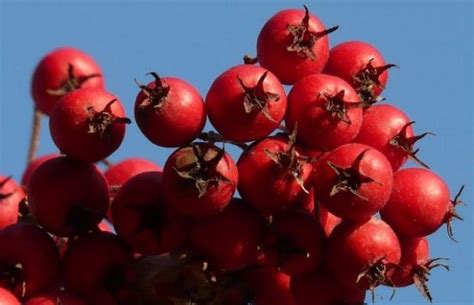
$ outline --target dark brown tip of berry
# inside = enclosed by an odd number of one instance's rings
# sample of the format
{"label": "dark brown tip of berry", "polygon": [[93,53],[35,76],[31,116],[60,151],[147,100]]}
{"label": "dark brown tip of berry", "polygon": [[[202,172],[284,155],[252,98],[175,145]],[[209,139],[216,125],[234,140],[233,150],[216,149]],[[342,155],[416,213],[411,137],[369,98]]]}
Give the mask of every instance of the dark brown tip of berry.
{"label": "dark brown tip of berry", "polygon": [[462,185],[460,189],[453,199],[449,201],[451,204],[445,217],[445,221],[447,225],[447,231],[449,238],[455,242],[459,242],[454,238],[454,231],[453,233],[452,223],[454,219],[457,219],[463,221],[463,219],[456,210],[457,206],[461,204],[465,204],[460,198],[464,189],[464,185]]}
{"label": "dark brown tip of berry", "polygon": [[[4,285],[10,290],[16,292],[20,292],[22,299],[26,293],[26,284],[24,276],[23,267],[22,263],[12,264],[8,264],[0,263],[0,282]],[[19,291],[17,290],[22,289]]]}
{"label": "dark brown tip of berry", "polygon": [[387,277],[387,272],[391,269],[396,268],[402,270],[404,269],[397,264],[389,263],[386,261],[385,257],[381,257],[369,265],[359,273],[355,283],[359,283],[362,279],[366,279],[369,285],[369,289],[371,293],[372,300],[373,304],[375,300],[375,288],[381,284],[383,284],[392,287],[392,294],[390,298],[391,300],[394,296],[396,291],[395,287],[391,281],[391,279]]}
{"label": "dark brown tip of berry", "polygon": [[63,81],[59,87],[51,89],[47,89],[46,92],[51,95],[56,96],[61,96],[71,91],[78,89],[88,80],[92,78],[99,77],[103,77],[99,74],[93,74],[82,76],[76,76],[74,72],[74,66],[68,62],[68,66],[67,70],[68,74],[68,78]]}
{"label": "dark brown tip of berry", "polygon": [[310,159],[297,153],[296,146],[296,140],[298,124],[296,123],[294,128],[291,134],[287,135],[288,139],[288,148],[284,151],[279,151],[275,152],[267,149],[264,150],[265,155],[272,161],[281,169],[285,171],[289,174],[294,178],[296,182],[305,193],[309,194],[309,191],[304,184],[304,181],[302,177],[303,171],[303,167],[306,163],[310,163]]}
{"label": "dark brown tip of berry", "polygon": [[323,31],[317,32],[311,31],[309,28],[309,20],[310,18],[309,11],[306,5],[304,5],[305,14],[303,18],[299,24],[288,24],[287,27],[288,30],[293,37],[291,44],[287,47],[287,51],[291,52],[295,52],[298,56],[311,59],[312,60],[316,60],[316,55],[312,49],[317,40],[337,30],[339,26],[332,27]]}
{"label": "dark brown tip of berry", "polygon": [[104,108],[104,109],[98,112],[91,106],[87,107],[88,115],[88,133],[93,134],[98,134],[102,139],[110,129],[113,124],[131,124],[131,119],[124,117],[118,117],[112,114],[111,107],[112,104],[118,100],[114,99],[108,103]]}
{"label": "dark brown tip of berry", "polygon": [[351,124],[351,121],[347,114],[348,110],[353,108],[362,107],[362,103],[349,103],[344,100],[345,90],[341,90],[334,95],[330,95],[326,93],[319,93],[318,99],[322,99],[325,101],[324,105],[324,109],[330,114],[333,119],[342,121],[347,124]]}
{"label": "dark brown tip of berry", "polygon": [[243,60],[244,64],[254,65],[258,63],[258,58],[256,57],[251,57],[253,56],[246,54],[248,55],[244,55]]}
{"label": "dark brown tip of berry", "polygon": [[344,168],[339,166],[335,164],[330,161],[326,161],[327,165],[332,169],[337,176],[337,182],[333,186],[329,195],[332,197],[341,192],[349,192],[361,199],[367,201],[368,199],[360,194],[358,191],[362,184],[367,183],[378,182],[368,176],[363,175],[360,171],[360,164],[365,154],[370,149],[366,149],[361,152],[353,162],[350,167]]}
{"label": "dark brown tip of berry", "polygon": [[428,301],[432,302],[433,300],[431,293],[427,284],[430,274],[431,270],[438,267],[441,267],[449,271],[449,266],[443,263],[439,263],[440,260],[448,260],[445,258],[435,258],[428,261],[424,264],[416,265],[418,266],[413,267],[413,278],[415,286],[420,292]]}
{"label": "dark brown tip of berry", "polygon": [[243,104],[246,115],[255,112],[261,112],[269,121],[275,122],[271,115],[269,111],[268,106],[270,102],[276,102],[280,100],[280,96],[278,94],[265,91],[264,86],[264,82],[268,74],[268,71],[265,71],[260,77],[257,83],[254,87],[250,87],[245,84],[242,79],[238,75],[237,79],[241,87],[244,91],[244,97]]}
{"label": "dark brown tip of berry", "polygon": [[434,136],[435,134],[431,132],[427,132],[417,135],[411,137],[407,137],[406,135],[408,127],[414,124],[416,121],[412,121],[405,124],[397,135],[392,138],[389,142],[389,144],[397,148],[402,150],[410,159],[424,167],[429,169],[429,166],[417,157],[417,153],[419,152],[419,149],[414,150],[414,144],[426,136],[430,135]]}
{"label": "dark brown tip of berry", "polygon": [[210,187],[217,187],[221,183],[225,183],[233,185],[234,183],[220,173],[217,169],[217,165],[225,155],[225,151],[224,148],[220,149],[214,146],[202,150],[197,144],[191,144],[190,147],[183,148],[192,150],[182,155],[182,160],[177,160],[174,169],[178,176],[186,180],[192,181],[198,193],[198,198],[202,198],[207,192]]}
{"label": "dark brown tip of berry", "polygon": [[140,83],[135,79],[135,82],[137,85],[145,95],[146,97],[139,106],[140,109],[145,109],[152,106],[156,110],[160,110],[166,100],[170,90],[170,86],[165,84],[156,72],[149,72],[145,75],[151,75],[155,80],[155,87],[152,89],[145,85]]}

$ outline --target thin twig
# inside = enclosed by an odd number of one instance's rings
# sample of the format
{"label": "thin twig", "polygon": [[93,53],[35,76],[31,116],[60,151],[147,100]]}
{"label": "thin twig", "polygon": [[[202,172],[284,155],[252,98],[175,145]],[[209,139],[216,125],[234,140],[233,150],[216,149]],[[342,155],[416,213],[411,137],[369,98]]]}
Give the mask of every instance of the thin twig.
{"label": "thin twig", "polygon": [[37,107],[34,107],[32,125],[31,130],[29,147],[27,159],[28,164],[33,161],[36,157],[37,152],[39,147],[40,140],[41,126],[42,113],[40,111]]}

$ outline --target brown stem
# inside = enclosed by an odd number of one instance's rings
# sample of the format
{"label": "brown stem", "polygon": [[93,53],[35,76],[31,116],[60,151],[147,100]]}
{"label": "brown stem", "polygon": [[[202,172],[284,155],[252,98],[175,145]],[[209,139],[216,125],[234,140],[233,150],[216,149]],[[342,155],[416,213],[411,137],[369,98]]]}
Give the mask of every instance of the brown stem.
{"label": "brown stem", "polygon": [[246,143],[242,142],[235,141],[229,140],[225,138],[221,135],[219,133],[212,131],[208,131],[210,132],[203,132],[197,137],[202,140],[213,144],[218,143],[229,143],[238,147],[244,151],[248,150],[248,146]]}
{"label": "brown stem", "polygon": [[40,111],[37,107],[34,107],[33,115],[32,126],[30,137],[29,149],[28,151],[27,162],[28,164],[32,162],[35,158],[39,147],[40,138],[42,113]]}

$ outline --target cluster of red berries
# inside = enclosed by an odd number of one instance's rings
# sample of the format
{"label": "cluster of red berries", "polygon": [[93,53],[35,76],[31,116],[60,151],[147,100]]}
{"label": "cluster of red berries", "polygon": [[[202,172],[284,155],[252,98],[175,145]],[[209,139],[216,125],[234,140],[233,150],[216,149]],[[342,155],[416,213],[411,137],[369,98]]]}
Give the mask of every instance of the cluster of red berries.
{"label": "cluster of red berries", "polygon": [[[10,178],[0,176],[0,304],[51,305],[112,305],[116,304],[197,305],[311,305],[362,304],[367,291],[381,285],[402,287],[414,284],[431,300],[426,283],[431,269],[445,264],[430,256],[427,238],[446,222],[449,227],[460,195],[451,200],[448,185],[418,158],[414,143],[428,134],[415,135],[412,121],[401,110],[390,104],[379,104],[390,68],[376,48],[364,42],[348,41],[329,49],[328,35],[338,27],[327,28],[305,8],[280,11],[266,22],[258,37],[256,58],[245,57],[245,64],[230,68],[215,79],[204,100],[193,86],[182,79],[149,73],[154,80],[146,85],[138,83],[134,117],[141,131],[155,145],[176,148],[162,168],[147,160],[131,159],[110,165],[104,173],[93,163],[103,161],[120,146],[129,123],[120,100],[104,89],[103,73],[94,60],[79,50],[68,48],[54,50],[41,60],[33,75],[32,93],[37,109],[48,116],[51,136],[61,153],[44,156],[29,163],[20,186]],[[243,151],[236,162],[220,143],[238,145]],[[401,168],[410,157],[425,168]],[[203,132],[207,116],[217,132]],[[106,217],[112,223],[116,233],[102,221]],[[287,95],[283,85],[293,85]],[[242,199],[234,198],[237,189]]]}

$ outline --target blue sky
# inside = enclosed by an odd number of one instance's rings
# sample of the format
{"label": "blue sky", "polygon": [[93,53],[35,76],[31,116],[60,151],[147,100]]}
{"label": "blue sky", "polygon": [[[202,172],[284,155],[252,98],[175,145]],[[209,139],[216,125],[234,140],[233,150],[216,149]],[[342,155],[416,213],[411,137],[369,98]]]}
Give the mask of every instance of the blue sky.
{"label": "blue sky", "polygon": [[[120,97],[131,117],[137,89],[133,77],[146,82],[145,72],[155,71],[164,76],[178,76],[195,85],[204,97],[214,78],[226,69],[241,62],[243,54],[255,54],[256,38],[261,27],[268,18],[281,9],[306,5],[328,26],[339,25],[339,30],[330,37],[331,45],[347,40],[362,40],[372,43],[380,49],[387,61],[399,65],[400,69],[392,70],[385,94],[387,101],[402,108],[416,123],[415,128],[417,132],[432,131],[437,136],[424,139],[419,145],[421,151],[419,156],[447,181],[454,194],[461,184],[466,184],[464,199],[469,205],[459,209],[465,218],[465,222],[454,224],[458,243],[454,243],[447,238],[444,228],[430,239],[433,257],[450,257],[451,271],[435,270],[429,283],[436,304],[472,304],[472,240],[473,236],[472,213],[473,152],[472,1],[332,1],[259,1],[169,2],[146,1],[0,1],[1,23],[0,57],[1,61],[0,90],[0,174],[11,175],[19,179],[24,168],[32,110],[32,103],[29,93],[30,78],[37,61],[47,52],[57,47],[67,45],[78,47],[93,56],[103,68],[108,90]],[[126,138],[120,149],[109,159],[116,161],[129,156],[141,156],[163,164],[170,151],[150,144],[135,125],[128,127]],[[398,290],[394,301],[388,302],[389,291],[380,288],[376,304],[427,304],[413,287]],[[45,118],[43,125],[40,153],[55,152]]]}

